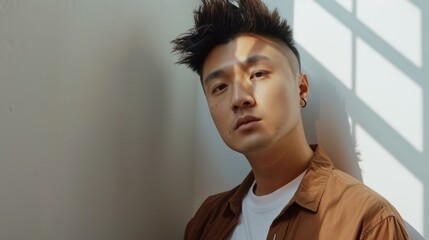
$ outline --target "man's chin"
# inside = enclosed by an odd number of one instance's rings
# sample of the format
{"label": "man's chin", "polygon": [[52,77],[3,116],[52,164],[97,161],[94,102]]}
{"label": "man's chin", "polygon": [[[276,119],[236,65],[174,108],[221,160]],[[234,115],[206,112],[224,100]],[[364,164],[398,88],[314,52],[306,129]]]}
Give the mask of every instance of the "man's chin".
{"label": "man's chin", "polygon": [[233,145],[229,145],[227,144],[230,149],[232,149],[232,150],[242,154],[247,155],[257,152],[263,149],[267,144],[266,142],[262,141],[258,141],[252,140],[254,141],[243,141],[238,144]]}

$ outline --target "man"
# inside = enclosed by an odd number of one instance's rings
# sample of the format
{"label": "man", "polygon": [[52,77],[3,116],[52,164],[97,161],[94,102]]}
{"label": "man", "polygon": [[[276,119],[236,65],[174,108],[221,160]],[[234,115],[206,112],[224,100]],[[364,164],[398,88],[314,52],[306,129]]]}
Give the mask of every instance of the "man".
{"label": "man", "polygon": [[306,75],[300,71],[300,57],[294,45],[291,27],[279,16],[277,11],[270,12],[264,4],[257,0],[243,0],[235,2],[227,0],[203,0],[199,9],[194,12],[195,27],[173,41],[175,51],[181,54],[179,63],[186,64],[199,75],[213,120],[223,140],[230,148],[243,154],[250,163],[252,171],[240,185],[233,189],[207,198],[187,226],[184,239],[358,239],[408,239],[402,219],[394,208],[383,198],[350,176],[334,168],[329,158],[320,146],[309,146],[305,136],[300,110],[306,106],[309,90],[309,83]]}

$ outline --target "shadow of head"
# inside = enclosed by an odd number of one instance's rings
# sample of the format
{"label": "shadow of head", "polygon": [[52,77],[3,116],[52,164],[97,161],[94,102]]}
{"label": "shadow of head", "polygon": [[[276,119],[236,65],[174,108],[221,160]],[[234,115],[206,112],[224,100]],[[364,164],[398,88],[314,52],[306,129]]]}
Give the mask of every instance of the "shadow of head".
{"label": "shadow of head", "polygon": [[352,135],[345,106],[345,101],[334,82],[328,79],[323,69],[317,69],[308,73],[310,85],[310,90],[309,99],[307,107],[303,109],[302,116],[307,138],[310,143],[318,143],[325,149],[330,156],[335,166],[339,169],[362,181],[362,177],[361,170],[359,166],[359,154],[356,149],[355,139]]}

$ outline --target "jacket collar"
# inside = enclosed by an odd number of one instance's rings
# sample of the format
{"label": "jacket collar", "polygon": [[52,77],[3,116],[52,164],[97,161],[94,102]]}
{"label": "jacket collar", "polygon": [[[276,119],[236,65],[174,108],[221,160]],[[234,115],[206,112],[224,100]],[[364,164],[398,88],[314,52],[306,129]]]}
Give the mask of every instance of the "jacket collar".
{"label": "jacket collar", "polygon": [[301,206],[313,212],[317,212],[319,205],[321,199],[326,188],[327,183],[329,179],[334,168],[333,164],[329,157],[325,152],[320,146],[311,146],[314,150],[314,154],[306,173],[297,191],[291,201],[292,202],[294,201]]}
{"label": "jacket collar", "polygon": [[[307,209],[313,212],[317,212],[319,204],[324,192],[329,178],[334,167],[332,162],[321,146],[316,145],[309,146],[313,149],[314,153],[306,173],[297,191],[286,208],[295,202],[302,207]],[[239,186],[229,201],[229,209],[238,217],[241,213],[242,201],[250,188],[254,181],[254,177],[253,172],[250,172]]]}

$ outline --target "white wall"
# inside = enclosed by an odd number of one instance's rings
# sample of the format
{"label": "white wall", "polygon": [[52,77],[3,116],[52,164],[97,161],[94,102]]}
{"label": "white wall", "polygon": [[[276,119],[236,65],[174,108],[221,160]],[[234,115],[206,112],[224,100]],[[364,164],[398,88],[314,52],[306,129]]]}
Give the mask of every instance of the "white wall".
{"label": "white wall", "polygon": [[176,239],[182,236],[184,225],[192,214],[191,189],[195,111],[196,77],[183,67],[173,66],[177,57],[171,54],[170,40],[192,24],[191,10],[196,6],[198,1],[159,0],[155,1],[115,0],[59,0],[11,1],[0,0],[0,239],[71,239]]}
{"label": "white wall", "polygon": [[[409,225],[409,229],[415,239],[429,238],[429,175],[425,173],[429,167],[429,84],[427,77],[429,73],[429,33],[427,25],[429,21],[429,5],[427,1],[411,0],[379,0],[375,1],[339,0],[335,1],[289,0],[265,0],[270,7],[278,7],[282,15],[294,25],[295,35],[302,57],[303,71],[308,73],[310,81],[310,89],[309,105],[302,111],[307,136],[310,142],[322,144],[332,158],[337,167],[351,174],[387,198],[398,210]],[[197,117],[194,208],[198,207],[207,195],[229,189],[239,183],[250,169],[243,157],[227,149],[218,135],[210,118],[202,90],[198,89]]]}

